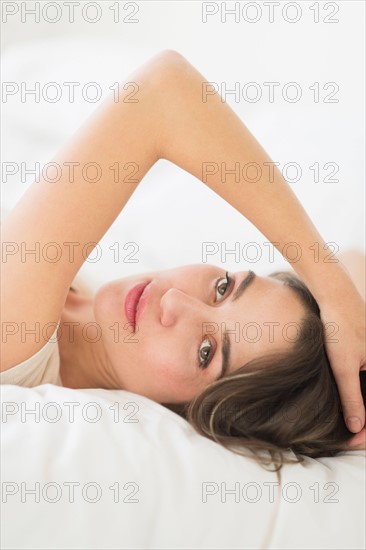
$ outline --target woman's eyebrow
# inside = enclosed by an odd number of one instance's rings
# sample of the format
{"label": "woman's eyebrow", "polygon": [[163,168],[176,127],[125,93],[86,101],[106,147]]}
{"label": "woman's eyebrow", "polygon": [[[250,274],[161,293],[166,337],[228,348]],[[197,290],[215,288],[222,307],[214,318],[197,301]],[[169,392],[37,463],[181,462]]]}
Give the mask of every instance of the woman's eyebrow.
{"label": "woman's eyebrow", "polygon": [[248,273],[241,282],[235,292],[233,296],[232,301],[236,301],[239,297],[240,298],[244,291],[253,281],[256,277],[256,275],[253,271],[249,271]]}
{"label": "woman's eyebrow", "polygon": [[[229,367],[231,347],[231,343],[228,332],[226,330],[223,335],[222,341],[221,354],[223,359],[222,361],[221,372],[219,376],[215,380],[215,381],[219,380],[224,377]],[[253,282],[256,277],[256,275],[253,271],[249,271],[247,275],[243,279],[240,283],[233,296],[232,301],[235,301],[241,297],[245,289]]]}

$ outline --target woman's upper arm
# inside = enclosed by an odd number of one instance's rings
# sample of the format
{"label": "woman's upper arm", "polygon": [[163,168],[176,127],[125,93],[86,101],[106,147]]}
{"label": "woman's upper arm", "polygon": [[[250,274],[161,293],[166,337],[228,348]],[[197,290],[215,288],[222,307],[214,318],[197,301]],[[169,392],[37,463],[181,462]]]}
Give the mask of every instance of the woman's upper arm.
{"label": "woman's upper arm", "polygon": [[151,86],[157,71],[164,65],[162,56],[157,56],[131,75],[134,82],[138,82],[138,92],[133,103],[127,100],[131,94],[131,86],[121,84],[118,103],[111,95],[83,125],[68,144],[53,160],[55,169],[50,169],[47,181],[41,178],[30,186],[1,225],[2,240],[1,287],[2,336],[1,343],[1,371],[7,370],[35,354],[52,335],[60,318],[70,284],[85,260],[112,224],[145,174],[158,159],[156,151],[156,136],[158,129],[158,114],[155,102],[157,86]]}
{"label": "woman's upper arm", "polygon": [[[45,181],[33,183],[1,224],[2,253],[1,274],[1,319],[2,329],[1,352],[1,371],[7,370],[32,356],[43,347],[54,331],[60,318],[70,284],[93,247],[89,246],[87,254],[84,259],[80,249],[89,241],[99,239],[98,226],[91,214],[92,200],[85,212],[72,201],[72,190],[68,183],[62,183],[49,185]],[[82,200],[79,193],[75,193],[75,200]],[[80,204],[85,204],[86,196]]]}

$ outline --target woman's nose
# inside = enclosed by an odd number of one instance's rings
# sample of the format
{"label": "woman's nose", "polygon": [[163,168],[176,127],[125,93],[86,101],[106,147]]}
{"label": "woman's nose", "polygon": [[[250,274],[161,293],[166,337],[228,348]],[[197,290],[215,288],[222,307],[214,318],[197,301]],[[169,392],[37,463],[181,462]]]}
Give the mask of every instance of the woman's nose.
{"label": "woman's nose", "polygon": [[204,305],[199,300],[175,288],[171,288],[163,295],[160,302],[161,312],[161,322],[163,326],[171,326],[178,322],[178,320],[184,318],[184,319],[193,321],[196,316],[198,320],[198,315]]}

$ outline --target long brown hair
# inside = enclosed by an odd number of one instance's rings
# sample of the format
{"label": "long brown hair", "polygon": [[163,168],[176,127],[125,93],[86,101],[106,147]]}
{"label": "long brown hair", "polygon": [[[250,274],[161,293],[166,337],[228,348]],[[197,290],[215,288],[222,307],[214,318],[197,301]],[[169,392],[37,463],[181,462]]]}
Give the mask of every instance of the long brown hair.
{"label": "long brown hair", "polygon": [[187,420],[198,433],[211,439],[236,453],[254,458],[264,467],[273,464],[276,472],[280,470],[283,464],[303,462],[303,455],[311,457],[333,456],[348,449],[345,443],[353,434],[348,429],[344,421],[339,393],[325,348],[325,328],[321,320],[319,306],[307,287],[295,274],[286,271],[273,273],[269,276],[281,280],[295,292],[305,307],[305,315],[301,322],[296,341],[289,351],[264,356],[252,360],[239,369],[212,383],[189,403],[181,404],[162,404]]}

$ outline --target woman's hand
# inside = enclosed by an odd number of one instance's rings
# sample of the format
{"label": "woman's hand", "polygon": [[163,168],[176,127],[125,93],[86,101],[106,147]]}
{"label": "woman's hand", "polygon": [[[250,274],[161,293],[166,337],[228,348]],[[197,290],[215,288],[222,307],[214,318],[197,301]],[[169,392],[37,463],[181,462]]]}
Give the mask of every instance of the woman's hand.
{"label": "woman's hand", "polygon": [[[361,391],[359,371],[366,370],[366,347],[365,336],[366,332],[365,319],[365,303],[355,288],[349,288],[347,294],[340,292],[337,298],[333,296],[325,302],[318,301],[326,334],[325,339],[327,352],[341,398],[343,413],[348,429],[356,434],[365,426],[365,407]],[[359,434],[350,440],[350,444],[358,444],[364,442],[366,430],[363,429],[363,437]]]}

